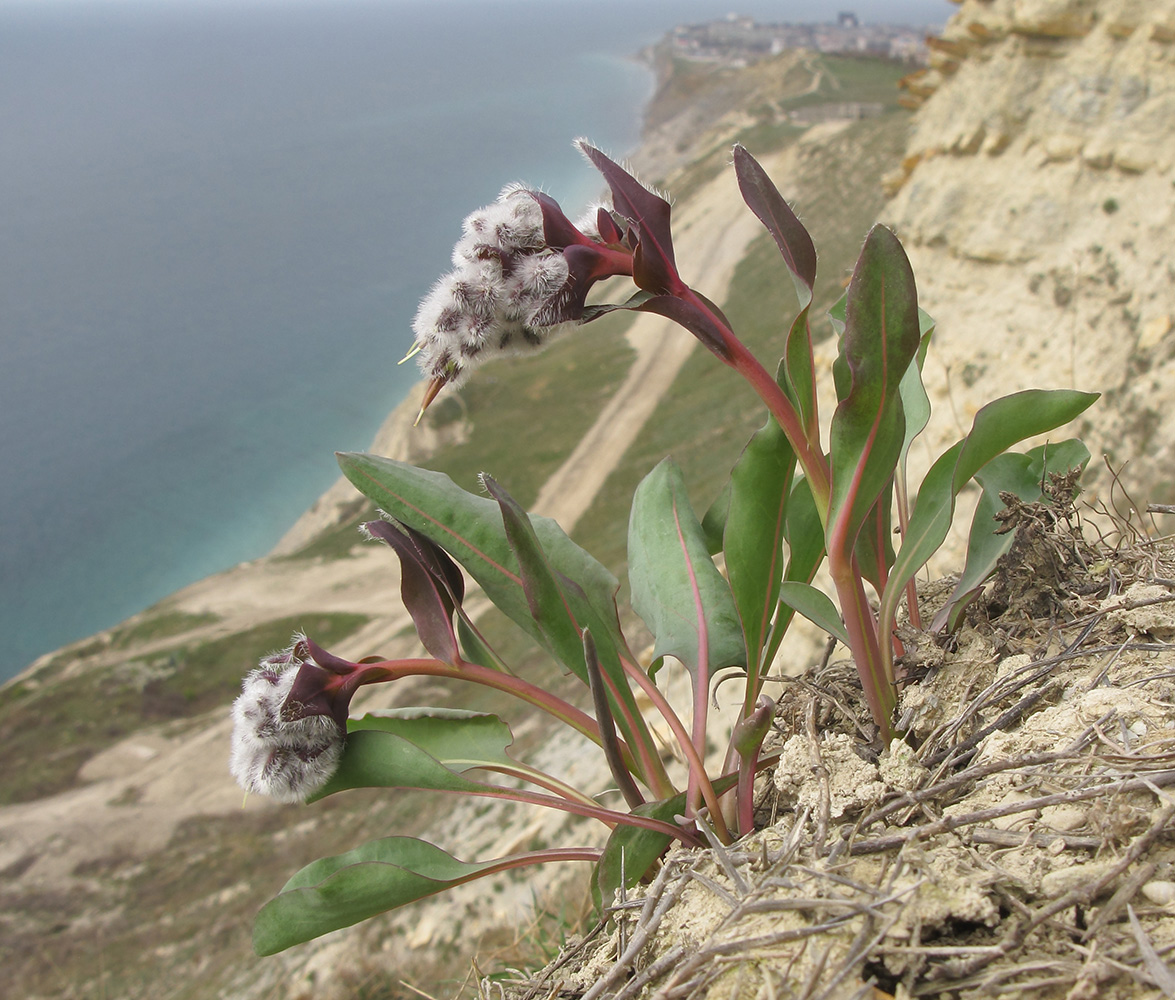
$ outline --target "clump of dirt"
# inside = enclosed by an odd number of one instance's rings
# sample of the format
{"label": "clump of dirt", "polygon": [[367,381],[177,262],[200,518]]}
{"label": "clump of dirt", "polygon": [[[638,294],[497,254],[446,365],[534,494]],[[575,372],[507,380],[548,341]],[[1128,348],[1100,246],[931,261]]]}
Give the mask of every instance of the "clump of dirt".
{"label": "clump of dirt", "polygon": [[[904,630],[907,676],[898,711],[903,738],[878,747],[851,663],[834,660],[787,684],[777,712],[779,767],[759,784],[761,830],[732,846],[671,853],[651,880],[611,906],[608,920],[537,975],[482,985],[482,995],[506,1000],[728,997],[833,1000],[929,997],[971,1000],[1001,996],[1062,1000],[1175,995],[1175,825],[1175,704],[1175,548],[1120,519],[1089,543],[1071,506],[1014,502],[1004,514],[1019,530],[1014,550],[953,638]],[[951,587],[925,587],[927,622]]]}

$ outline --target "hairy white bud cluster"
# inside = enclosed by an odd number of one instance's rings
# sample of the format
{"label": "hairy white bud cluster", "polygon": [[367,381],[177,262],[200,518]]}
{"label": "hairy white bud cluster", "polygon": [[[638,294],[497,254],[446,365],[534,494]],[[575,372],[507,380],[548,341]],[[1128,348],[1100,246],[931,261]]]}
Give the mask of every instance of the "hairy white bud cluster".
{"label": "hairy white bud cluster", "polygon": [[286,708],[286,703],[301,663],[295,656],[279,654],[263,662],[245,677],[240,695],[232,707],[233,728],[229,772],[246,791],[260,793],[285,803],[302,801],[323,786],[336,771],[342,756],[345,734],[336,722],[328,716],[314,715],[294,719]]}
{"label": "hairy white bud cluster", "polygon": [[413,323],[419,365],[425,378],[459,384],[475,367],[491,357],[542,347],[552,330],[538,321],[544,304],[566,284],[569,270],[561,254],[546,248],[541,208],[528,189],[514,184],[504,189],[496,202],[467,216],[462,235],[453,251],[454,270],[440,279],[421,303]]}

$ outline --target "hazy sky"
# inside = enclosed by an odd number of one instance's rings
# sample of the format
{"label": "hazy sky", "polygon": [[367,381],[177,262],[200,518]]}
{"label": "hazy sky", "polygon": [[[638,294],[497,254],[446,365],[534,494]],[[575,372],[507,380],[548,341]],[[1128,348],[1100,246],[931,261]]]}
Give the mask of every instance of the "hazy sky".
{"label": "hazy sky", "polygon": [[[751,15],[763,21],[793,22],[834,20],[840,11],[854,11],[863,21],[905,23],[940,23],[945,21],[956,8],[949,0],[683,0],[679,5],[682,20],[721,17],[730,12]],[[68,6],[135,5],[152,6],[175,5],[228,5],[235,6],[260,5],[322,5],[355,3],[453,5],[472,3],[494,3],[498,0],[0,0],[0,8],[27,6]],[[591,4],[593,0],[528,0],[539,4],[568,3]],[[635,6],[644,0],[632,0]]]}

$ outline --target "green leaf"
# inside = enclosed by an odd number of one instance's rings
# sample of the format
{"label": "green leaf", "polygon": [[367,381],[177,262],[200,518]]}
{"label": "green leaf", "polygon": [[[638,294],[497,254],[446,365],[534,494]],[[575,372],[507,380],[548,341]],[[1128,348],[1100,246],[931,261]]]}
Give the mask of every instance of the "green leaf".
{"label": "green leaf", "polygon": [[506,765],[515,764],[508,752],[514,738],[508,725],[497,715],[455,709],[414,707],[403,709],[381,710],[348,720],[348,732],[376,731],[394,734],[414,744],[446,767],[458,771],[488,765]]}
{"label": "green leaf", "polygon": [[795,455],[778,423],[770,417],[766,424],[753,435],[731,473],[729,507],[725,525],[723,545],[728,579],[742,625],[749,662],[759,669],[760,657],[776,605],[779,584],[784,572],[783,546],[788,502],[796,463]]}
{"label": "green leaf", "polygon": [[556,856],[503,858],[481,863],[464,863],[431,844],[409,837],[390,837],[371,842],[340,855],[321,859],[296,872],[277,896],[260,909],[254,925],[253,942],[257,955],[271,955],[290,947],[461,884],[511,868],[560,859]]}
{"label": "green leaf", "polygon": [[452,766],[447,766],[420,746],[399,734],[372,728],[349,732],[340,766],[330,780],[307,801],[313,801],[344,790],[367,787],[406,788],[479,794],[486,790],[486,784],[463,777],[460,772],[480,765],[474,762],[477,748],[471,745],[467,752],[459,748],[453,751]]}
{"label": "green leaf", "polygon": [[634,494],[629,530],[629,574],[633,608],[655,635],[654,658],[669,654],[677,658],[693,672],[735,665],[746,666],[746,648],[730,587],[714,565],[706,545],[705,536],[689,502],[680,470],[671,459],[665,459],[646,476]]}
{"label": "green leaf", "polygon": [[810,582],[824,555],[824,535],[819,513],[807,481],[801,477],[793,487],[787,509],[786,533],[789,555],[786,579],[803,582]]}
{"label": "green leaf", "polygon": [[974,476],[983,490],[975,511],[970,532],[965,567],[948,601],[936,616],[932,628],[936,630],[957,628],[963,612],[995,570],[1000,557],[1010,549],[1016,534],[1015,530],[996,535],[998,524],[994,516],[1005,507],[999,493],[1012,493],[1028,504],[1042,500],[1042,484],[1050,473],[1064,473],[1074,468],[1084,469],[1090,458],[1089,451],[1079,439],[1069,439],[1032,448],[1027,454],[1007,453],[995,457]]}
{"label": "green leaf", "polygon": [[1045,433],[1074,419],[1098,398],[1098,394],[1067,390],[1039,390],[1033,389],[1006,396],[986,405],[977,412],[970,433],[939,457],[927,474],[918,495],[905,538],[895,560],[882,602],[881,622],[892,624],[902,589],[942,544],[950,528],[957,494],[970,479],[991,460],[1025,438]]}
{"label": "green leaf", "polygon": [[[532,616],[523,574],[506,529],[498,502],[463,491],[445,475],[377,456],[347,453],[337,456],[346,477],[363,493],[395,519],[409,525],[440,546],[468,571],[495,605],[586,682],[581,648],[576,652],[552,642],[542,626]],[[600,645],[602,664],[611,676],[618,668],[615,651],[626,649],[614,604],[619,582],[604,566],[573,542],[552,519],[536,517],[528,519],[551,572],[575,581],[578,587],[568,589],[569,611],[581,627],[590,627]]]}
{"label": "green leaf", "polygon": [[730,506],[731,488],[731,483],[728,478],[719,494],[712,503],[703,517],[701,523],[706,540],[708,550],[711,556],[716,555],[723,550],[723,538]]}
{"label": "green leaf", "polygon": [[576,582],[558,573],[551,564],[535,530],[535,523],[516,501],[488,475],[482,478],[487,490],[499,505],[509,544],[517,560],[530,615],[542,638],[543,645],[590,687],[587,666],[584,659],[583,629],[603,638],[595,645],[600,669],[610,678],[608,697],[620,710],[615,713],[616,722],[629,743],[652,742],[645,723],[636,706],[620,658],[626,647],[618,632],[615,609],[607,622],[601,617]]}
{"label": "green leaf", "polygon": [[[592,892],[597,908],[611,905],[616,891],[622,883],[621,872],[623,867],[623,884],[629,888],[642,878],[670,844],[672,838],[657,831],[622,824],[617,826],[610,835],[598,864]],[[686,793],[682,792],[668,799],[647,803],[632,810],[633,814],[672,823],[675,816],[684,814]],[[715,792],[721,795],[737,784],[737,774],[727,774],[713,781]]]}
{"label": "green leaf", "polygon": [[905,431],[899,461],[903,477],[909,449],[913,441],[927,427],[931,414],[931,405],[922,380],[922,369],[935,328],[935,320],[920,307],[918,313],[920,337],[919,346],[914,358],[908,367],[899,387],[905,421]]}
{"label": "green leaf", "polygon": [[[612,905],[615,894],[622,884],[628,889],[637,883],[670,845],[672,838],[660,832],[627,825],[618,825],[610,834],[597,867],[596,876],[592,891],[597,907]],[[632,813],[672,823],[674,816],[684,814],[686,793],[681,793],[669,799],[645,804],[634,809]]]}
{"label": "green leaf", "polygon": [[809,321],[810,304],[805,304],[791,325],[785,343],[782,386],[796,409],[805,435],[811,442],[818,442],[819,436],[816,376]]}
{"label": "green leaf", "polygon": [[892,543],[891,516],[893,496],[893,484],[892,479],[885,487],[864,519],[854,547],[854,554],[864,579],[871,583],[877,592],[881,592],[889,567],[893,563],[894,551]]}
{"label": "green leaf", "polygon": [[808,584],[795,581],[783,581],[780,591],[780,600],[848,647],[849,638],[839,612],[832,600],[824,593]]}
{"label": "green leaf", "polygon": [[834,366],[839,389],[844,393],[833,417],[831,431],[831,489],[827,539],[831,555],[850,552],[865,518],[892,477],[901,451],[905,427],[899,385],[918,349],[920,337],[916,291],[910,264],[897,238],[883,226],[874,226],[865,242],[847,293],[846,320],[840,354]]}
{"label": "green leaf", "polygon": [[[800,478],[792,489],[787,508],[786,529],[788,559],[784,580],[809,584],[824,557],[824,533],[819,514],[806,479]],[[769,639],[761,661],[766,665],[772,662],[795,612],[790,605],[779,602]]]}
{"label": "green leaf", "polygon": [[509,544],[516,558],[530,615],[544,637],[546,646],[554,650],[564,663],[577,665],[576,673],[586,677],[583,659],[581,632],[571,612],[568,598],[556,577],[536,534],[531,519],[516,501],[489,476],[483,476],[483,484],[499,506]]}

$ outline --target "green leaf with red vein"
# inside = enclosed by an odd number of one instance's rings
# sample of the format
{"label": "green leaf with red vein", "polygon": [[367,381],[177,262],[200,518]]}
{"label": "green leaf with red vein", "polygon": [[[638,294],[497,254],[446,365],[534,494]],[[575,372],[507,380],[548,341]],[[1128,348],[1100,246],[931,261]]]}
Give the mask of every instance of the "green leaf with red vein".
{"label": "green leaf with red vein", "polygon": [[679,467],[666,458],[647,475],[634,494],[629,530],[629,575],[633,607],[655,635],[654,658],[671,654],[696,673],[699,667],[710,670],[730,665],[746,665],[746,648],[735,604],[729,586],[710,558],[704,534],[690,504]]}
{"label": "green leaf with red vein", "polygon": [[905,423],[898,388],[920,344],[918,310],[913,273],[898,239],[885,227],[875,226],[866,240],[848,290],[845,326],[837,366],[841,400],[833,417],[831,432],[831,490],[828,526],[830,557],[834,545],[847,551],[854,546],[860,526],[891,479],[901,451]]}
{"label": "green leaf with red vein", "polygon": [[432,844],[411,837],[391,837],[373,841],[340,855],[321,859],[300,870],[287,882],[279,894],[262,908],[255,920],[253,942],[256,954],[265,956],[470,881],[514,868],[557,861],[593,859],[599,853],[590,849],[554,849],[478,863],[464,863]]}
{"label": "green leaf with red vein", "polygon": [[766,424],[753,435],[731,473],[730,491],[723,536],[723,548],[729,582],[743,627],[749,663],[759,669],[762,651],[776,606],[779,585],[784,573],[784,543],[787,508],[796,462],[795,454],[777,422],[770,417]]}
{"label": "green leaf with red vein", "polygon": [[[412,527],[448,552],[465,569],[498,608],[548,649],[547,637],[531,615],[521,571],[505,529],[500,508],[495,501],[463,491],[445,475],[373,455],[342,453],[337,457],[344,474],[365,495],[395,519]],[[572,612],[578,622],[589,625],[602,648],[606,644],[617,650],[626,649],[615,611],[616,578],[601,564],[571,540],[553,520],[537,516],[530,521],[552,571],[577,582],[578,588],[568,595]],[[582,669],[582,652],[577,654]]]}

